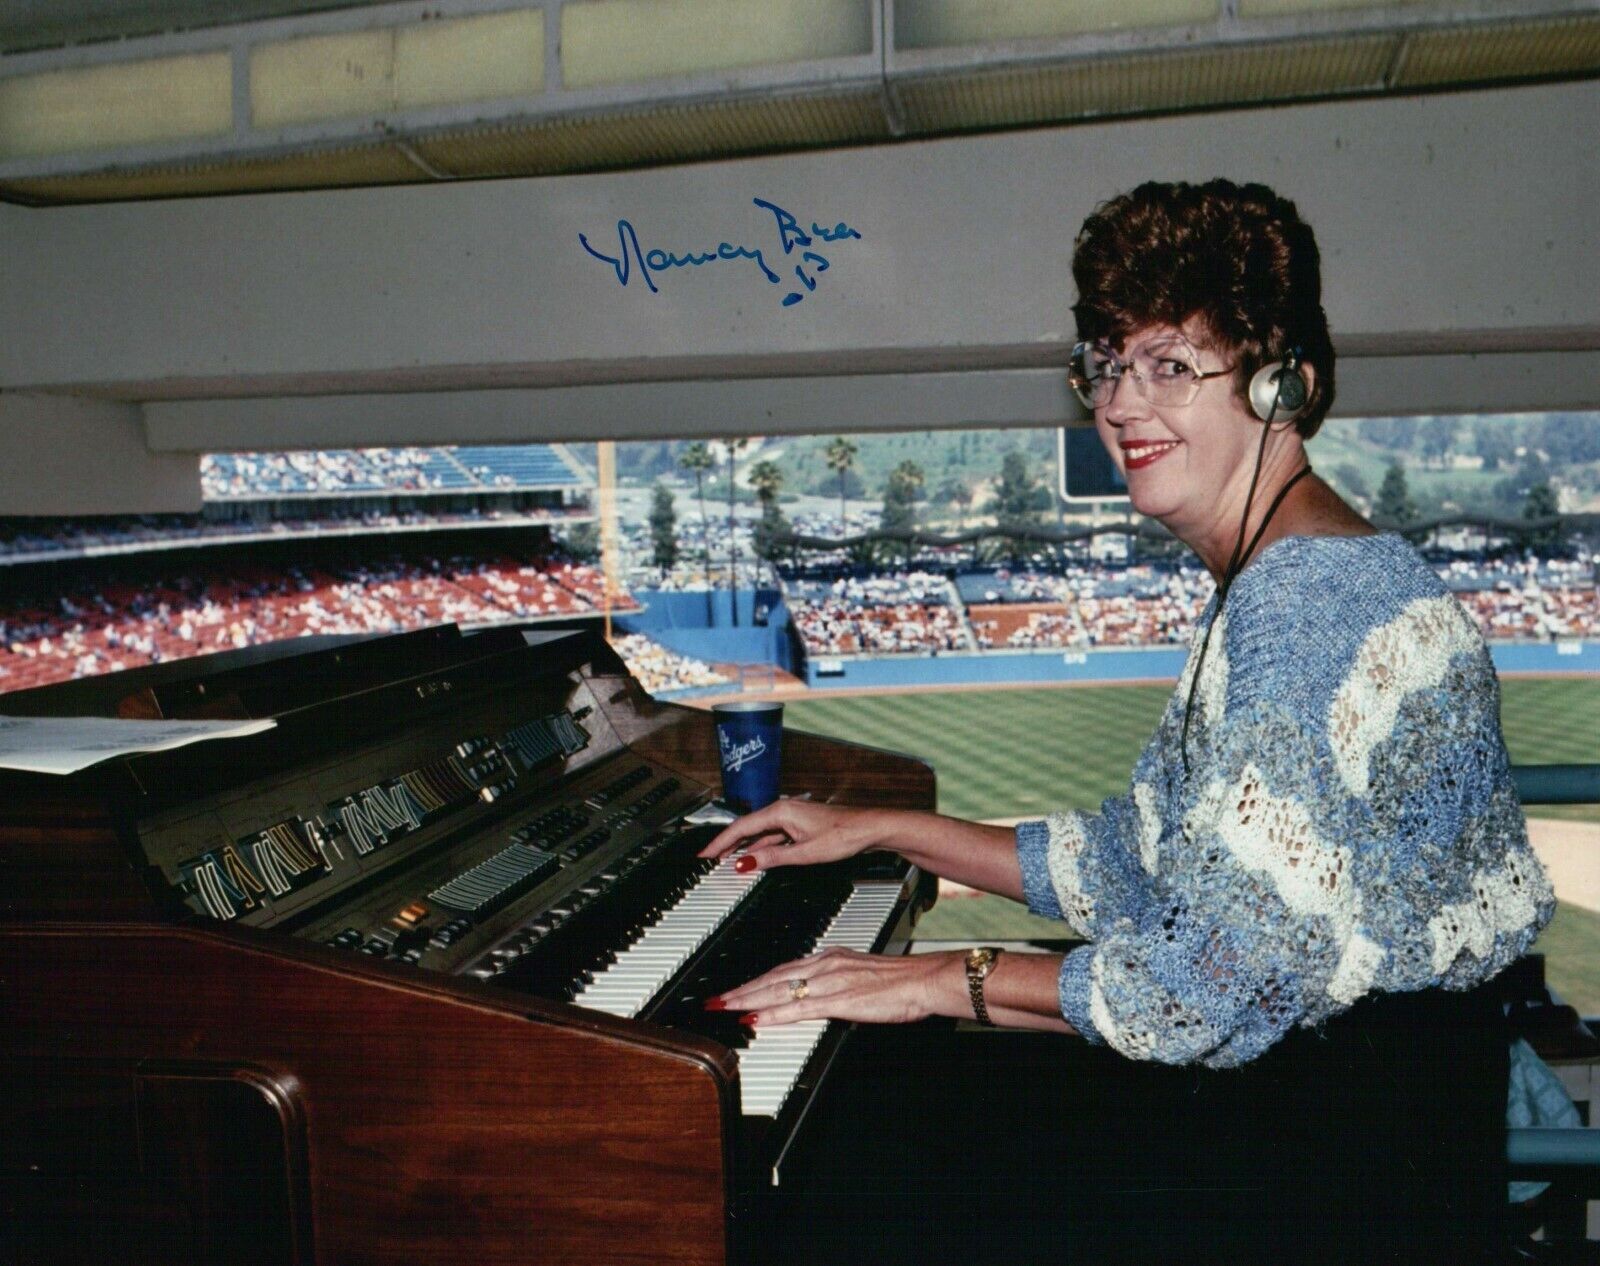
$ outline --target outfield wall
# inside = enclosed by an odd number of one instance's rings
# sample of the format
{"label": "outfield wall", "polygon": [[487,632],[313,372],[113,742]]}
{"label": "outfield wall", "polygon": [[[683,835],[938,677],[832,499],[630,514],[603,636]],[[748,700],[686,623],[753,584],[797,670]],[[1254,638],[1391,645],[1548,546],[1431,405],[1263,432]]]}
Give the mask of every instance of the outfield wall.
{"label": "outfield wall", "polygon": [[[794,672],[788,610],[778,590],[765,588],[756,591],[740,590],[736,618],[728,590],[683,592],[636,589],[631,591],[645,608],[640,613],[617,616],[616,625],[625,633],[643,633],[669,649],[686,656],[714,663],[769,664],[788,672]],[[761,625],[755,624],[758,608],[764,608]]]}
{"label": "outfield wall", "polygon": [[[813,656],[805,665],[804,678],[815,689],[1032,683],[1109,682],[1148,679],[1177,679],[1187,654],[1184,648],[1141,648],[1080,651],[997,651],[914,656],[833,659]],[[1600,641],[1572,641],[1561,643],[1504,643],[1490,646],[1497,671],[1504,673],[1600,673]],[[819,673],[819,666],[833,663],[840,671]]]}

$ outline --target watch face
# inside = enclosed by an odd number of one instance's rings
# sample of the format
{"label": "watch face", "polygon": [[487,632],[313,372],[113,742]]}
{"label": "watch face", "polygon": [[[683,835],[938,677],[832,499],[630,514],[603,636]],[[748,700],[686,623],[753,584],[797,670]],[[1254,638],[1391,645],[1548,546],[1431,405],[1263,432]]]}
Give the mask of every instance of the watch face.
{"label": "watch face", "polygon": [[977,948],[970,951],[967,956],[967,963],[970,968],[980,970],[988,966],[994,958],[994,950],[987,948]]}

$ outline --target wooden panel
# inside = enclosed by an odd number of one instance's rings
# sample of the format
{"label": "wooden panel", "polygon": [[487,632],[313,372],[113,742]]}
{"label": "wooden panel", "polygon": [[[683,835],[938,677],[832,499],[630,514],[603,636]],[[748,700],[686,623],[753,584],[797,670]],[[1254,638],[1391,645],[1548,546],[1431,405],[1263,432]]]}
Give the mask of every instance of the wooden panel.
{"label": "wooden panel", "polygon": [[150,918],[157,908],[107,813],[90,798],[30,800],[0,783],[0,919],[108,920]]}
{"label": "wooden panel", "polygon": [[469,1264],[595,1261],[598,1244],[606,1261],[713,1263],[726,1260],[725,1212],[734,1061],[723,1047],[462,981],[425,978],[246,929],[209,930],[149,927],[0,929],[0,978],[6,982],[8,1022],[0,1033],[0,1076],[14,1077],[24,1062],[171,1060],[248,1064],[296,1087],[305,1112],[315,1260],[351,1266],[407,1260]]}
{"label": "wooden panel", "polygon": [[[780,792],[786,795],[809,794],[824,803],[934,810],[936,802],[935,771],[926,762],[910,756],[784,728]],[[636,753],[720,789],[720,767],[710,712],[654,700],[630,679],[621,677],[594,677],[590,683],[617,732]]]}
{"label": "wooden panel", "polygon": [[8,1266],[47,1261],[62,1266],[203,1261],[210,1266],[294,1266],[311,1261],[303,1120],[295,1091],[252,1069],[228,1066],[92,1060],[13,1063],[0,1085],[0,1201],[9,1231],[0,1258]]}

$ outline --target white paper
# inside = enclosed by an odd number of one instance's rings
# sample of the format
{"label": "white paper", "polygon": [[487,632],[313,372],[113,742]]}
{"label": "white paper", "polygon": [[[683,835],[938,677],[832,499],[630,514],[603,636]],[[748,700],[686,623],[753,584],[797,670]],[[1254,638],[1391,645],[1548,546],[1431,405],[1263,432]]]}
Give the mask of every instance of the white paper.
{"label": "white paper", "polygon": [[202,721],[133,720],[91,717],[45,718],[0,716],[0,768],[65,775],[117,756],[170,749],[208,740],[248,736],[275,727],[274,719],[239,721]]}

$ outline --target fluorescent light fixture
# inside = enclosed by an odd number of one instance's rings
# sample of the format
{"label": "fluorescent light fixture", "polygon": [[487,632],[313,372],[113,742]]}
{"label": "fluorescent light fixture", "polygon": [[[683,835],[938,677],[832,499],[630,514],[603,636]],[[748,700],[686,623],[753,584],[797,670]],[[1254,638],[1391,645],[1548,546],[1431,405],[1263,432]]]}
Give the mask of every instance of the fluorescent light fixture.
{"label": "fluorescent light fixture", "polygon": [[1357,38],[1264,46],[1205,47],[1193,51],[1132,55],[965,75],[930,75],[896,85],[896,92],[908,130],[919,132],[1000,126],[1253,101],[1271,101],[1379,86],[1399,38],[1388,34]]}
{"label": "fluorescent light fixture", "polygon": [[395,101],[398,106],[419,106],[531,95],[542,91],[544,76],[544,11],[524,9],[453,20],[436,20],[399,28],[395,32]]}
{"label": "fluorescent light fixture", "polygon": [[[1591,75],[1600,69],[1600,14],[1592,9],[1507,19],[1475,0],[893,0],[887,84],[877,72],[874,0],[565,0],[558,15],[530,0],[450,0],[459,16],[424,17],[411,5],[376,29],[328,32],[333,25],[245,27],[250,119],[234,119],[233,49],[179,54],[161,37],[94,54],[131,59],[83,66],[71,52],[29,56],[27,73],[0,76],[0,199],[52,203],[588,171],[969,130],[1544,77]],[[546,82],[547,24],[560,20],[563,83]],[[1313,19],[1343,9],[1362,11],[1341,24]],[[318,124],[316,135],[283,130]]]}
{"label": "fluorescent light fixture", "polygon": [[292,39],[256,47],[250,52],[252,120],[257,127],[279,127],[342,117],[383,115],[402,108],[525,96],[538,93],[543,87],[544,19],[542,10],[514,10],[458,19],[428,21],[400,27]]}
{"label": "fluorescent light fixture", "polygon": [[1092,33],[1154,26],[1211,23],[1219,17],[1219,0],[1076,0],[1070,4],[1061,0],[896,0],[894,11],[895,47],[906,50],[985,44],[1022,39],[1060,39]]}
{"label": "fluorescent light fixture", "polygon": [[246,160],[231,159],[162,164],[130,170],[113,170],[5,181],[4,193],[30,203],[85,202],[175,197],[220,193],[401,184],[425,181],[430,178],[409,158],[387,142]]}
{"label": "fluorescent light fixture", "polygon": [[869,54],[872,50],[871,10],[867,0],[570,0],[560,11],[563,87],[583,88],[710,73],[748,67],[802,62]]}
{"label": "fluorescent light fixture", "polygon": [[726,102],[701,102],[537,123],[485,127],[462,133],[419,137],[412,142],[417,152],[432,166],[457,176],[526,175],[632,166],[644,162],[667,162],[733,153],[761,152],[817,144],[859,144],[889,139],[879,92],[864,91],[850,94],[811,96],[791,99],[775,96],[748,97]]}
{"label": "fluorescent light fixture", "polygon": [[228,133],[232,129],[231,58],[226,51],[62,70],[0,79],[0,160]]}
{"label": "fluorescent light fixture", "polygon": [[1579,16],[1521,23],[1510,27],[1461,27],[1456,29],[1418,32],[1411,35],[1394,81],[1398,88],[1506,78],[1526,73],[1531,66],[1546,74],[1593,72],[1600,63],[1600,16]]}
{"label": "fluorescent light fixture", "polygon": [[307,37],[257,46],[250,50],[250,91],[252,122],[258,128],[279,127],[344,116],[381,114],[393,105],[394,37],[389,29]]}
{"label": "fluorescent light fixture", "polygon": [[1237,14],[1243,19],[1292,15],[1311,15],[1341,10],[1381,8],[1413,8],[1425,5],[1441,6],[1450,0],[1237,0]]}

